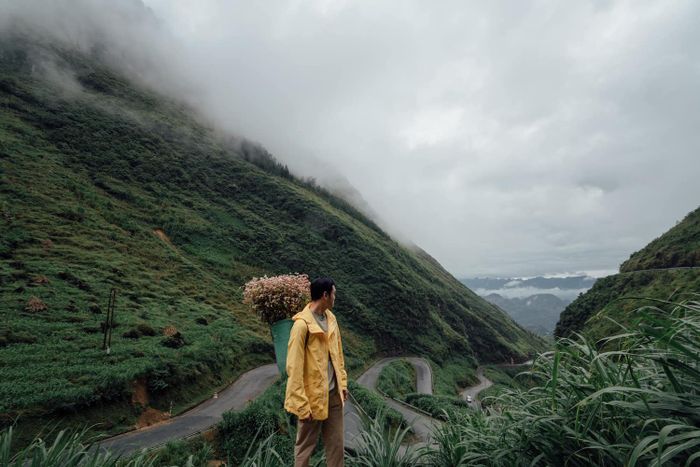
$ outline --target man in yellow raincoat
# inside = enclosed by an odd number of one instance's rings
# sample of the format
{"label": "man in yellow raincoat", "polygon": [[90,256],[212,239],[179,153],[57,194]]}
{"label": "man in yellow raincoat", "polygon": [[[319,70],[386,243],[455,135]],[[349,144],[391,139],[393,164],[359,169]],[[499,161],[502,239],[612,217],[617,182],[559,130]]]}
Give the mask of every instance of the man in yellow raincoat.
{"label": "man in yellow raincoat", "polygon": [[311,302],[300,312],[293,316],[294,323],[290,335],[287,354],[286,371],[288,376],[285,399],[285,409],[299,418],[295,448],[295,467],[306,467],[317,443],[319,431],[322,435],[328,467],[343,467],[344,439],[343,406],[348,397],[347,382],[340,332],[336,319],[331,310],[334,304],[336,288],[332,279],[324,277],[313,280],[311,284]]}

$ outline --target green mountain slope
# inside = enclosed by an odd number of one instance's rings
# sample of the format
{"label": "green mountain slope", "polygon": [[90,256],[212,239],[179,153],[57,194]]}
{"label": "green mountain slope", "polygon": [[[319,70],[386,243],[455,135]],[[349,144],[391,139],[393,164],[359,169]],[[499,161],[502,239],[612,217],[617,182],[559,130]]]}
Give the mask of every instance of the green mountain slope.
{"label": "green mountain slope", "polygon": [[619,268],[622,273],[641,270],[686,267],[696,267],[700,265],[700,207],[690,213],[680,222],[641,250],[632,254]]}
{"label": "green mountain slope", "polygon": [[585,332],[596,338],[601,338],[617,332],[620,328],[615,322],[625,325],[632,324],[636,317],[633,311],[643,305],[653,303],[640,297],[663,300],[672,299],[676,301],[692,298],[691,294],[700,292],[700,208],[689,214],[675,226],[641,250],[632,254],[620,267],[620,274],[609,276],[598,280],[590,290],[580,296],[563,311],[555,331],[555,336],[569,336],[575,332]]}
{"label": "green mountain slope", "polygon": [[[0,394],[0,415],[5,421],[45,413],[84,413],[86,409],[125,405],[112,430],[131,424],[138,411],[124,416],[135,382],[147,385],[153,404],[165,410],[170,400],[178,405],[252,367],[274,359],[269,332],[241,303],[241,285],[253,276],[293,272],[332,276],[338,284],[336,312],[343,329],[348,365],[357,370],[378,354],[409,353],[428,356],[438,363],[509,360],[523,357],[543,344],[456,280],[425,252],[403,247],[347,203],[312,184],[296,179],[259,146],[229,142],[201,124],[182,106],[136,86],[88,56],[5,37],[0,46]],[[118,290],[111,354],[101,351],[102,330],[109,293],[114,286]],[[164,336],[167,327],[179,337]]]}

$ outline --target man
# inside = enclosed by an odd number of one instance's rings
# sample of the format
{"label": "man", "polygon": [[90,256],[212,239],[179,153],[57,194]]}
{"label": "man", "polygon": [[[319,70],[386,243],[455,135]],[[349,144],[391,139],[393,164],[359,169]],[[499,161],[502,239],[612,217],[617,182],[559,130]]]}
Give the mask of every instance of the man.
{"label": "man", "polygon": [[315,279],[310,285],[311,302],[300,312],[293,316],[294,323],[290,335],[286,366],[288,376],[285,399],[285,409],[298,417],[297,436],[295,446],[295,467],[306,467],[317,443],[319,431],[322,435],[328,467],[343,467],[344,439],[343,406],[348,397],[347,382],[340,332],[335,316],[330,309],[334,306],[336,288],[332,279],[324,277]]}

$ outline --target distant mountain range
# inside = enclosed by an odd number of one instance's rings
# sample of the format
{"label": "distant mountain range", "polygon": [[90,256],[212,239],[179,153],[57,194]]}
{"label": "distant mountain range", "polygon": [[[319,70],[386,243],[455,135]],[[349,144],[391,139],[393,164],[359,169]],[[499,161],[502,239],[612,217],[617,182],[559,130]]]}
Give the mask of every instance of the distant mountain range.
{"label": "distant mountain range", "polygon": [[592,287],[596,279],[586,275],[577,275],[564,277],[547,277],[541,276],[529,278],[478,278],[460,279],[463,283],[487,300],[505,311],[519,324],[533,332],[540,335],[551,335],[559,319],[560,313],[578,296]]}
{"label": "distant mountain range", "polygon": [[551,335],[559,318],[560,314],[572,300],[563,300],[552,294],[539,294],[533,295],[523,298],[507,298],[495,293],[491,293],[483,297],[492,304],[496,305],[504,310],[519,324],[529,330],[539,335]]}
{"label": "distant mountain range", "polygon": [[585,275],[575,275],[577,276],[557,277],[548,277],[540,276],[529,278],[475,278],[461,279],[461,282],[473,290],[481,289],[488,290],[523,288],[531,287],[538,289],[550,289],[573,290],[589,289],[595,281],[595,278]]}

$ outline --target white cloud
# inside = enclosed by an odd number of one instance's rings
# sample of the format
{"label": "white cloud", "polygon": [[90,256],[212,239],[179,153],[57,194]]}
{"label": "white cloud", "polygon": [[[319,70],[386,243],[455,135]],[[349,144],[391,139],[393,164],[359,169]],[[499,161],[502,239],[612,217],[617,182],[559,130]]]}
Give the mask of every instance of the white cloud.
{"label": "white cloud", "polygon": [[330,166],[348,179],[387,223],[433,255],[458,277],[492,274],[519,276],[575,270],[610,270],[692,210],[700,198],[698,150],[700,143],[700,3],[690,1],[462,2],[379,1],[363,3],[332,0],[249,3],[214,0],[144,0],[153,13],[141,24],[134,18],[139,1],[102,2],[98,0],[26,1],[28,11],[41,4],[43,24],[76,21],[71,8],[83,7],[77,18],[82,26],[96,20],[99,32],[141,59],[136,62],[151,69],[141,77],[197,104],[210,119],[231,132],[258,140],[296,171],[322,178]]}

